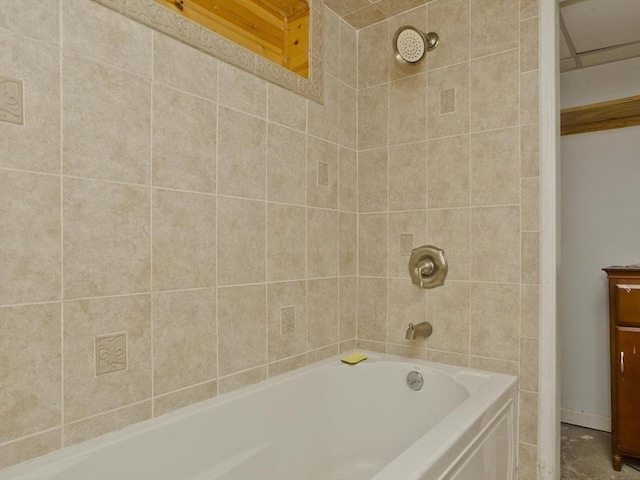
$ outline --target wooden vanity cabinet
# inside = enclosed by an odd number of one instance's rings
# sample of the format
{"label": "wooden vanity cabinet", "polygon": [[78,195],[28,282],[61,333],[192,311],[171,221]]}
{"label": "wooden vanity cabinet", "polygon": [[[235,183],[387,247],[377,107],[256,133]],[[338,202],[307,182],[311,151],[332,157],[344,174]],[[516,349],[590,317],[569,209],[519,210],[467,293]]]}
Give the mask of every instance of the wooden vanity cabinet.
{"label": "wooden vanity cabinet", "polygon": [[612,435],[612,461],[614,470],[621,471],[623,456],[640,457],[640,264],[622,267],[614,266],[604,269],[608,274],[609,288],[611,386]]}

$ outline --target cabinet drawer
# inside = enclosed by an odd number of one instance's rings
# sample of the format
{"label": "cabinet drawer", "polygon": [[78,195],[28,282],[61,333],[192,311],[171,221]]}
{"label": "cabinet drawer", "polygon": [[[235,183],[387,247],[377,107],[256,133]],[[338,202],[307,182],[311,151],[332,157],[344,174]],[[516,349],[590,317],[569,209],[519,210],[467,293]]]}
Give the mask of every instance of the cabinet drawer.
{"label": "cabinet drawer", "polygon": [[613,369],[617,393],[616,411],[617,448],[622,452],[636,456],[640,456],[640,415],[638,415],[638,409],[640,405],[640,328],[626,327],[616,327],[616,365]]}
{"label": "cabinet drawer", "polygon": [[617,320],[617,324],[623,324],[640,325],[640,284],[616,284],[616,298]]}

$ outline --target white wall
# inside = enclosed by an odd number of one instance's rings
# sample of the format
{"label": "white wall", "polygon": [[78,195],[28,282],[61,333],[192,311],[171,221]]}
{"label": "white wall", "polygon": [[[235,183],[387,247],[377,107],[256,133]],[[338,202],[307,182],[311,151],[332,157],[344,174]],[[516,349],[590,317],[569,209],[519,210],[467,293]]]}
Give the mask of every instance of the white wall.
{"label": "white wall", "polygon": [[628,60],[567,72],[561,74],[561,108],[565,108],[616,99],[640,94],[640,57]]}
{"label": "white wall", "polygon": [[[608,301],[606,275],[601,269],[607,265],[640,263],[640,126],[567,136],[561,138],[561,233],[560,308],[562,399],[562,421],[605,430],[610,430]],[[561,103],[563,108],[625,97],[640,94],[640,58],[561,74]]]}

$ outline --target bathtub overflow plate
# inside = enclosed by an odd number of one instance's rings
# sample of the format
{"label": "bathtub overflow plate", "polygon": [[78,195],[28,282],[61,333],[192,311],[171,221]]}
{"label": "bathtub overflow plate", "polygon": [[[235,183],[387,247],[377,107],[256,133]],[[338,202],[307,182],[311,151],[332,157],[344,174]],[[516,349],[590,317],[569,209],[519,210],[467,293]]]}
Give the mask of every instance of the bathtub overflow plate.
{"label": "bathtub overflow plate", "polygon": [[411,389],[415,391],[419,391],[423,387],[424,381],[423,377],[418,371],[412,371],[407,375],[406,380],[407,386]]}

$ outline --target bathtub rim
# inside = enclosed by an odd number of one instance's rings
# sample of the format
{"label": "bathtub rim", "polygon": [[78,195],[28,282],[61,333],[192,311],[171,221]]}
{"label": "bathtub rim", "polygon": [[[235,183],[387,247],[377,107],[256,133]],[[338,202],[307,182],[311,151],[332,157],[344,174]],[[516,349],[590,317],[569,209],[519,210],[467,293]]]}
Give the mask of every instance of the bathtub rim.
{"label": "bathtub rim", "polygon": [[[509,457],[510,463],[510,478],[515,479],[517,464],[517,433],[518,403],[517,376],[496,373],[494,379],[500,382],[492,382],[473,394],[394,459],[372,478],[372,480],[419,480],[424,478],[442,479],[455,472],[457,467],[462,464],[466,456],[479,445],[488,432],[504,417],[508,417],[508,430],[511,437]],[[428,470],[409,467],[429,464]],[[451,435],[453,431],[460,435]],[[466,370],[476,370],[460,367]],[[458,454],[451,455],[452,451]]]}
{"label": "bathtub rim", "polygon": [[[434,426],[432,431],[448,419],[472,398],[476,398],[479,390],[490,390],[494,383],[502,384],[501,395],[513,385],[517,384],[517,377],[510,375],[460,366],[439,363],[426,360],[381,353],[360,349],[354,349],[263,380],[180,408],[159,416],[144,420],[70,446],[61,448],[43,455],[0,470],[0,478],[10,480],[27,480],[29,474],[41,474],[43,469],[52,468],[51,475],[63,472],[67,468],[78,462],[86,455],[129,438],[138,436],[157,428],[174,423],[214,407],[254,393],[328,367],[357,368],[360,364],[348,365],[341,362],[341,358],[353,351],[365,353],[368,358],[362,364],[367,365],[379,362],[404,365],[408,368],[426,369],[445,374],[468,390],[469,396],[457,407]],[[378,476],[393,465],[423,439],[427,432],[374,476],[371,480],[378,480]],[[484,388],[477,389],[477,378],[481,376]],[[483,412],[478,412],[478,416],[482,416]]]}

